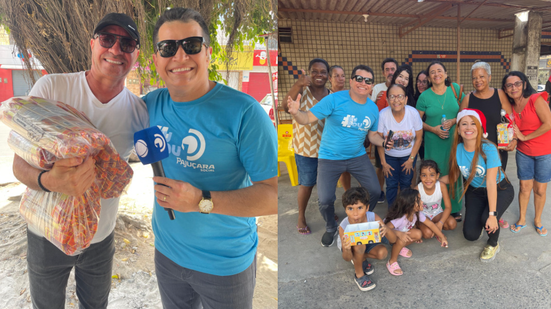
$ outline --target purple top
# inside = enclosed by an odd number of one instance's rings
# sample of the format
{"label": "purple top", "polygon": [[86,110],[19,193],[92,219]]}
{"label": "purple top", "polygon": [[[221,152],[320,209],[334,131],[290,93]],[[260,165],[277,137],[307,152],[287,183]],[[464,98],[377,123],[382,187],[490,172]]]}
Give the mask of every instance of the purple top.
{"label": "purple top", "polygon": [[418,218],[420,222],[424,222],[426,220],[426,216],[421,212],[417,212],[419,213],[415,213],[413,217],[413,221],[409,221],[406,214],[403,217],[395,219],[390,221],[394,226],[394,230],[400,231],[403,232],[407,232],[413,228]]}

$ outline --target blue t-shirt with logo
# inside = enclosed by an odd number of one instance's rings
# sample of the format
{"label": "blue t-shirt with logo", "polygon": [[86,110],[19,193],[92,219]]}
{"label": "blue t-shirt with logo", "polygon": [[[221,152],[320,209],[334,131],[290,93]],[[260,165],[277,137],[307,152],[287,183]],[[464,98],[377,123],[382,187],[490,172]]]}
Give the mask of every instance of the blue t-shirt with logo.
{"label": "blue t-shirt with logo", "polygon": [[[167,89],[159,89],[148,94],[143,98],[148,108],[151,126],[158,126],[166,137],[170,155],[162,161],[166,177],[187,182],[201,190],[218,191],[235,190],[251,186],[252,182],[265,180],[277,176],[277,135],[271,120],[258,102],[248,95],[218,83],[213,89],[199,99],[188,102],[173,102]],[[175,220],[170,220],[166,211],[155,202],[152,221],[156,249],[180,266],[202,272],[222,276],[233,275],[244,271],[252,262],[256,253],[258,241],[256,222],[254,217],[237,217],[217,214],[183,213],[175,211]]]}
{"label": "blue t-shirt with logo", "polygon": [[[483,142],[482,149],[487,157],[485,162],[480,154],[477,164],[477,171],[470,185],[474,187],[486,187],[486,182],[485,178],[488,169],[502,166],[499,154],[497,148],[493,145],[489,143]],[[463,143],[457,144],[456,159],[463,178],[468,179],[470,172],[471,164],[474,156],[474,152],[469,152],[465,150]],[[501,182],[505,177],[504,173],[498,171],[496,178],[497,183]]]}
{"label": "blue t-shirt with logo", "polygon": [[353,101],[349,94],[349,91],[341,91],[329,95],[325,97],[313,107],[309,110],[319,119],[327,118],[325,124],[320,145],[318,158],[322,159],[337,160],[345,160],[361,156],[366,153],[363,144],[368,131],[377,131],[378,125],[379,112],[377,106],[368,97],[365,104],[360,104]]}

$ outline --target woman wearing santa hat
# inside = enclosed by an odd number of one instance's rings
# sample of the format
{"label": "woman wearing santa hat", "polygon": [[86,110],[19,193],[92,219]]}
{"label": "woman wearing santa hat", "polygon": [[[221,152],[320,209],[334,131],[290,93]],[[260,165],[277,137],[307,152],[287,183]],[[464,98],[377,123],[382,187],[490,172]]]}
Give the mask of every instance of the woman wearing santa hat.
{"label": "woman wearing santa hat", "polygon": [[[482,262],[492,261],[500,250],[498,241],[500,229],[498,222],[501,216],[513,201],[514,195],[514,190],[501,167],[501,162],[497,147],[494,143],[487,140],[486,119],[481,111],[467,108],[458,113],[456,118],[457,128],[452,145],[449,170],[450,189],[452,197],[459,195],[465,198],[465,218],[463,228],[464,237],[468,240],[473,241],[478,240],[484,227],[489,238],[480,256]],[[459,174],[464,178],[464,192],[455,192],[455,181],[463,181],[458,179]]]}

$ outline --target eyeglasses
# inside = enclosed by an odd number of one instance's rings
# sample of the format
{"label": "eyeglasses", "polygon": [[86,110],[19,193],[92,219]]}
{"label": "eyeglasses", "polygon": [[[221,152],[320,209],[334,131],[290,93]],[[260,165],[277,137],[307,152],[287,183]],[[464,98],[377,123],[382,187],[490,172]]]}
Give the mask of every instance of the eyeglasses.
{"label": "eyeglasses", "polygon": [[160,42],[156,44],[157,49],[160,53],[160,56],[165,58],[172,57],[176,54],[180,45],[181,45],[183,49],[186,54],[191,55],[198,54],[201,50],[205,38],[197,36],[198,37],[191,37],[180,40],[165,40]]}
{"label": "eyeglasses", "polygon": [[357,82],[361,83],[363,81],[368,85],[372,85],[374,83],[374,79],[373,78],[365,77],[358,75],[356,75],[351,78],[353,79]]}
{"label": "eyeglasses", "polygon": [[521,81],[517,81],[517,82],[510,84],[512,83],[505,84],[506,89],[512,89],[513,86],[517,87],[515,88],[520,88],[523,84],[523,82]]}
{"label": "eyeglasses", "polygon": [[393,101],[397,99],[400,101],[401,101],[406,97],[402,94],[398,94],[400,95],[389,95],[388,99],[390,100],[388,101]]}
{"label": "eyeglasses", "polygon": [[99,32],[94,35],[94,39],[99,37],[99,41],[100,45],[104,48],[109,48],[113,47],[117,40],[119,41],[120,48],[122,52],[128,53],[132,53],[137,48],[139,48],[137,41],[132,38],[115,34],[102,32]]}
{"label": "eyeglasses", "polygon": [[418,79],[417,84],[421,84],[426,85],[428,84],[428,81],[426,80],[419,80]]}

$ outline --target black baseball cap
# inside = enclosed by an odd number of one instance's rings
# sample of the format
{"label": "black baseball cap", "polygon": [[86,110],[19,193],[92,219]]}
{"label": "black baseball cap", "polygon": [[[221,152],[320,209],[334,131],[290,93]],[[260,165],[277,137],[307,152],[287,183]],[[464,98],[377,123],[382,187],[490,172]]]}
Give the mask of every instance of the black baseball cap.
{"label": "black baseball cap", "polygon": [[112,25],[116,25],[122,27],[131,37],[137,41],[138,45],[140,44],[140,40],[139,35],[136,24],[134,22],[128,15],[121,13],[110,13],[105,15],[103,19],[98,23],[94,30],[94,35],[101,30],[106,27]]}

